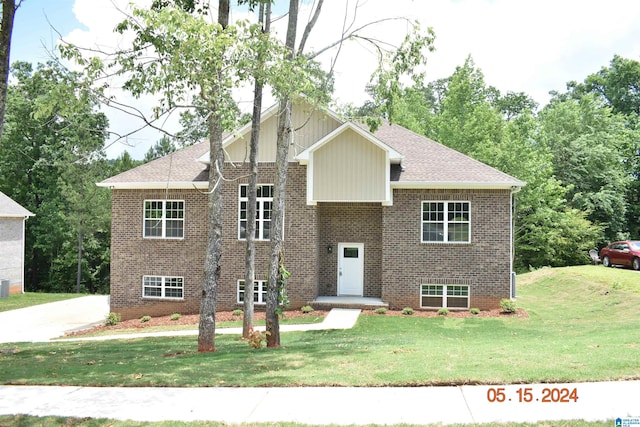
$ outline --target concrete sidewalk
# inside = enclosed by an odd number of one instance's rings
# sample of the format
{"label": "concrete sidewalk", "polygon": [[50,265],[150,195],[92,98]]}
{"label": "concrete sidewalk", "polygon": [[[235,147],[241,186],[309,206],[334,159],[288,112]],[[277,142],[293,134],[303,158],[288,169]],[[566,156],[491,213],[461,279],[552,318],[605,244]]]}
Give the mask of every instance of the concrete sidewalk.
{"label": "concrete sidewalk", "polygon": [[[280,332],[304,331],[330,329],[351,329],[355,324],[361,311],[360,309],[347,309],[333,308],[321,323],[305,324],[280,325]],[[57,342],[64,341],[99,341],[119,339],[127,339],[151,337],[186,336],[193,336],[198,335],[198,329],[193,330],[168,331],[112,335],[92,337],[85,337],[79,336],[56,340]],[[242,328],[216,328],[216,334],[242,334]],[[256,326],[255,330],[265,331],[265,326]]]}
{"label": "concrete sidewalk", "polygon": [[[504,387],[505,402],[489,402],[488,395],[499,386],[431,387],[394,388],[390,387],[366,388],[341,387],[269,388],[119,388],[16,386],[0,386],[0,414],[26,414],[36,416],[52,415],[74,417],[109,418],[121,420],[152,421],[174,420],[179,421],[215,421],[228,423],[291,422],[310,424],[399,424],[529,422],[580,419],[592,421],[640,417],[640,381],[595,383],[518,385]],[[576,389],[578,398],[576,402],[541,402],[545,389]],[[518,389],[530,388],[532,399],[530,403],[518,403]]]}
{"label": "concrete sidewalk", "polygon": [[63,336],[65,332],[76,329],[83,328],[89,325],[103,322],[109,311],[108,296],[93,295],[38,305],[10,311],[0,312],[0,343],[21,342],[46,342],[53,338]]}

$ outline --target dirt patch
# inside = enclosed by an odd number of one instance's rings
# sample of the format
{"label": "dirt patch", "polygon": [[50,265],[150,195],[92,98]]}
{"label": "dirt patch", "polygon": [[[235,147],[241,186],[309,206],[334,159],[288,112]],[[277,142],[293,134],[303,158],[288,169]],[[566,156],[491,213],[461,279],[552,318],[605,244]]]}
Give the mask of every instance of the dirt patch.
{"label": "dirt patch", "polygon": [[[199,321],[199,315],[182,315],[178,320],[171,320],[171,316],[153,317],[147,322],[141,322],[140,319],[134,319],[123,321],[117,325],[110,326],[102,325],[96,326],[90,329],[75,331],[67,333],[66,336],[76,336],[105,331],[114,331],[124,329],[138,329],[142,332],[146,328],[162,326],[197,325]],[[504,313],[499,309],[483,311],[476,315],[472,314],[467,310],[457,311],[450,311],[446,317],[457,318],[504,318],[508,317],[519,318],[529,318],[527,312],[523,309],[518,309],[517,312],[512,314]],[[383,316],[430,317],[444,317],[438,315],[437,311],[427,311],[417,310],[410,316],[402,314],[403,311],[389,310],[383,315],[378,314],[373,310],[363,310],[362,315]],[[288,319],[293,319],[303,317],[325,317],[330,311],[317,310],[310,313],[303,313],[298,310],[286,311],[284,316]],[[242,315],[237,316],[231,311],[216,312],[216,322],[233,321],[242,321]],[[256,312],[254,316],[254,320],[264,320],[265,316],[265,312]]]}

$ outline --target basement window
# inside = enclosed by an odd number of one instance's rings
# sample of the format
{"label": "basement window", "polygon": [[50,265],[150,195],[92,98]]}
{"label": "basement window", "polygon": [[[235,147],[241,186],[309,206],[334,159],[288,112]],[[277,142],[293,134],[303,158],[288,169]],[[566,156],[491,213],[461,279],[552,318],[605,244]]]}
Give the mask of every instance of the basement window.
{"label": "basement window", "polygon": [[464,309],[469,308],[469,285],[449,285],[421,284],[421,308],[441,308]]}

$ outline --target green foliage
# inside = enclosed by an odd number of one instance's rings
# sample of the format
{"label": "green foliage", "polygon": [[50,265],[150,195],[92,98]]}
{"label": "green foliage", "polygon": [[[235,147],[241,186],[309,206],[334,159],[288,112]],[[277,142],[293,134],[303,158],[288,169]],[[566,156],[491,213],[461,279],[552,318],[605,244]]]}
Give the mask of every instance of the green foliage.
{"label": "green foliage", "polygon": [[174,152],[178,149],[169,137],[165,135],[153,146],[149,148],[149,149],[145,155],[144,161],[147,162],[154,160]]}
{"label": "green foliage", "polygon": [[383,307],[380,307],[375,310],[375,313],[381,315],[385,315],[387,312],[388,311],[387,308]]}
{"label": "green foliage", "polygon": [[310,313],[314,311],[313,307],[307,305],[300,308],[303,313]]}
{"label": "green foliage", "polygon": [[151,320],[151,316],[147,315],[145,315],[141,317],[140,322],[143,323],[149,322]]}
{"label": "green foliage", "polygon": [[106,316],[105,323],[105,325],[109,326],[113,326],[118,325],[121,321],[121,316],[119,313],[111,312]]}
{"label": "green foliage", "polygon": [[476,308],[471,308],[470,311],[471,314],[476,315],[480,314],[480,309]]}
{"label": "green foliage", "polygon": [[511,314],[516,312],[517,310],[517,305],[516,301],[511,299],[505,298],[500,301],[499,305],[502,311],[502,312]]}
{"label": "green foliage", "polygon": [[251,348],[258,349],[262,348],[265,343],[266,345],[267,336],[270,332],[263,332],[255,330],[251,327],[247,338],[245,339]]}
{"label": "green foliage", "polygon": [[175,321],[179,320],[181,318],[181,314],[179,313],[174,313],[170,316],[170,320]]}
{"label": "green foliage", "polygon": [[15,63],[12,70],[12,82],[8,88],[4,135],[0,143],[0,190],[35,214],[29,221],[26,231],[26,246],[25,285],[28,290],[68,292],[76,289],[78,263],[81,268],[80,278],[80,292],[107,293],[109,288],[110,229],[110,195],[107,189],[96,187],[95,183],[109,176],[111,171],[101,152],[106,136],[107,120],[105,115],[96,111],[96,101],[82,85],[78,75],[67,71],[55,63],[39,64],[36,68],[26,63]]}
{"label": "green foliage", "polygon": [[449,314],[449,310],[446,308],[440,308],[439,310],[438,308],[437,314],[440,316],[447,316]]}
{"label": "green foliage", "polygon": [[244,312],[240,309],[236,309],[232,311],[232,315],[235,316],[241,316],[243,313]]}
{"label": "green foliage", "polygon": [[280,258],[278,274],[278,307],[276,310],[276,314],[279,316],[283,316],[285,308],[289,307],[290,303],[287,293],[287,287],[288,279],[291,274],[285,267],[282,255]]}
{"label": "green foliage", "polygon": [[402,309],[402,314],[405,315],[412,315],[414,314],[414,310],[410,307],[406,307]]}

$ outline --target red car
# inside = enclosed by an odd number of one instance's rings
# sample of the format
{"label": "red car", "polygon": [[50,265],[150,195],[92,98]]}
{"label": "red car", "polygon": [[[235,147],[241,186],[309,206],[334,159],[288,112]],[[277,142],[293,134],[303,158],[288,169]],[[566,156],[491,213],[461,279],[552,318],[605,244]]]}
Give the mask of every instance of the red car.
{"label": "red car", "polygon": [[620,241],[611,243],[600,251],[600,258],[605,267],[610,267],[614,265],[618,265],[629,266],[635,270],[640,270],[640,241]]}

